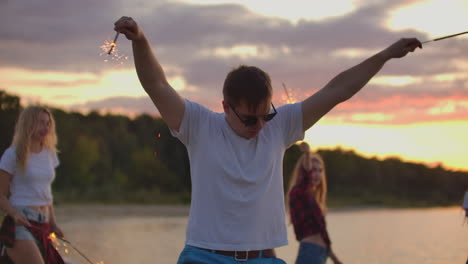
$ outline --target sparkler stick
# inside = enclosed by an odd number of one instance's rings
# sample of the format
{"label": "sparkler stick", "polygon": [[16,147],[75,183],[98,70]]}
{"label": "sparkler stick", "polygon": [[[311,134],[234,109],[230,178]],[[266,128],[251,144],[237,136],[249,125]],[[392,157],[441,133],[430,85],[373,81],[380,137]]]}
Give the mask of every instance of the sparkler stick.
{"label": "sparkler stick", "polygon": [[466,34],[468,33],[468,31],[463,32],[459,33],[446,36],[440,37],[435,39],[429,40],[422,42],[421,42],[422,44],[434,41],[438,41],[444,39],[453,37],[461,35]]}
{"label": "sparkler stick", "polygon": [[282,85],[286,94],[288,102],[289,103],[292,101],[288,91],[284,83],[282,83]]}
{"label": "sparkler stick", "polygon": [[108,55],[110,55],[116,45],[116,42],[120,33],[118,32],[117,32],[112,43],[110,44],[111,46],[108,52]]}
{"label": "sparkler stick", "polygon": [[[85,255],[69,241],[63,238],[61,238],[55,235],[55,233],[51,233],[49,236],[49,237],[52,236],[56,239],[62,240],[61,241],[66,243],[70,246],[85,259],[86,259],[87,262],[91,264],[95,264]],[[42,232],[46,232],[44,230],[38,227],[34,226],[29,226],[36,229]]]}
{"label": "sparkler stick", "polygon": [[91,264],[95,264],[87,257],[79,250],[73,245],[69,241],[59,237],[57,237],[57,238],[66,243],[70,246],[85,259]]}

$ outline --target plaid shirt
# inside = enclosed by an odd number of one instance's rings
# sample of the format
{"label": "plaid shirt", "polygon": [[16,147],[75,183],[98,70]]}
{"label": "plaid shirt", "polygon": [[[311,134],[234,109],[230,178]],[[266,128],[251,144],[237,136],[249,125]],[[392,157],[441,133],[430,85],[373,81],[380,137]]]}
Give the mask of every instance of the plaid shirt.
{"label": "plaid shirt", "polygon": [[[29,220],[29,221],[33,227],[26,227],[31,233],[36,240],[41,246],[42,250],[42,255],[46,264],[65,264],[62,258],[58,252],[54,247],[51,240],[48,237],[51,232],[49,223],[41,223]],[[6,216],[0,228],[0,244],[2,244],[9,248],[13,247],[15,239],[15,227],[14,220],[10,216]],[[4,256],[0,256],[0,263],[12,263],[6,254]]]}
{"label": "plaid shirt", "polygon": [[303,167],[301,169],[298,182],[291,190],[289,194],[289,210],[297,241],[299,241],[308,236],[319,233],[329,248],[331,243],[327,230],[325,219],[319,205],[316,200],[311,194],[311,186],[309,174]]}

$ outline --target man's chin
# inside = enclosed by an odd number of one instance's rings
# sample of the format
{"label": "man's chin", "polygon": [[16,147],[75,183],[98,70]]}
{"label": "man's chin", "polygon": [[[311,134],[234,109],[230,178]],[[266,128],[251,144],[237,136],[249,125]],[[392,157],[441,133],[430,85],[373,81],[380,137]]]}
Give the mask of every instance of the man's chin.
{"label": "man's chin", "polygon": [[259,132],[260,131],[248,131],[247,134],[247,138],[253,138],[257,136]]}

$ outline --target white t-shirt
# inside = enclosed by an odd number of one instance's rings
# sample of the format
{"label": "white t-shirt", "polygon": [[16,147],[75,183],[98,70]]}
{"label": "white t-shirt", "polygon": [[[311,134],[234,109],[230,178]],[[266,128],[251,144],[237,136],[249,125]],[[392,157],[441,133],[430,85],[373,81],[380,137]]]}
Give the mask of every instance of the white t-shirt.
{"label": "white t-shirt", "polygon": [[51,189],[51,185],[55,177],[55,169],[59,164],[58,158],[55,152],[52,152],[45,148],[40,153],[30,153],[28,162],[24,172],[17,166],[16,151],[16,147],[10,147],[3,154],[0,161],[0,168],[13,176],[10,185],[10,191],[11,195],[9,199],[12,206],[40,206],[52,204],[53,199]]}
{"label": "white t-shirt", "polygon": [[185,99],[185,111],[179,132],[172,131],[173,135],[179,138],[186,147],[189,155],[192,184],[192,199],[185,243],[192,246],[218,250],[260,250],[287,245],[287,240],[283,188],[283,158],[285,150],[296,141],[303,139],[304,134],[302,124],[302,108],[300,103],[287,105],[278,108],[276,117],[268,122],[254,139],[246,139],[238,136],[227,123],[224,113],[215,113],[196,103]]}

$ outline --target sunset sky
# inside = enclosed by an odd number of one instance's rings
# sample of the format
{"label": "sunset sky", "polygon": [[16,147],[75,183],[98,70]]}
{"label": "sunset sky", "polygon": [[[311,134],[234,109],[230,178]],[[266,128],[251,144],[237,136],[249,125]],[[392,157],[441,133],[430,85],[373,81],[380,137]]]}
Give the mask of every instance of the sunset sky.
{"label": "sunset sky", "polygon": [[[144,112],[157,115],[156,110],[142,88],[135,74],[130,42],[120,35],[116,52],[110,57],[99,47],[114,38],[113,23],[123,15],[133,17],[144,29],[171,83],[183,96],[200,103],[215,111],[221,111],[222,85],[227,72],[239,64],[256,65],[268,72],[272,77],[275,105],[285,104],[287,98],[282,86],[284,82],[294,101],[301,101],[321,88],[335,75],[383,49],[402,37],[416,37],[422,41],[468,30],[468,1],[464,0],[353,0],[293,0],[283,1],[243,0],[239,1],[199,0],[174,1],[152,0],[115,1],[107,0],[55,1],[44,0],[40,1],[0,1],[0,89],[21,97],[23,104],[40,103],[69,110],[88,111],[92,109],[133,115]],[[337,146],[368,156],[386,157],[395,156],[407,161],[441,164],[447,168],[468,170],[468,35],[425,44],[423,48],[402,59],[390,61],[378,75],[358,94],[348,101],[339,105],[306,133],[306,140],[316,148],[333,148]]]}

